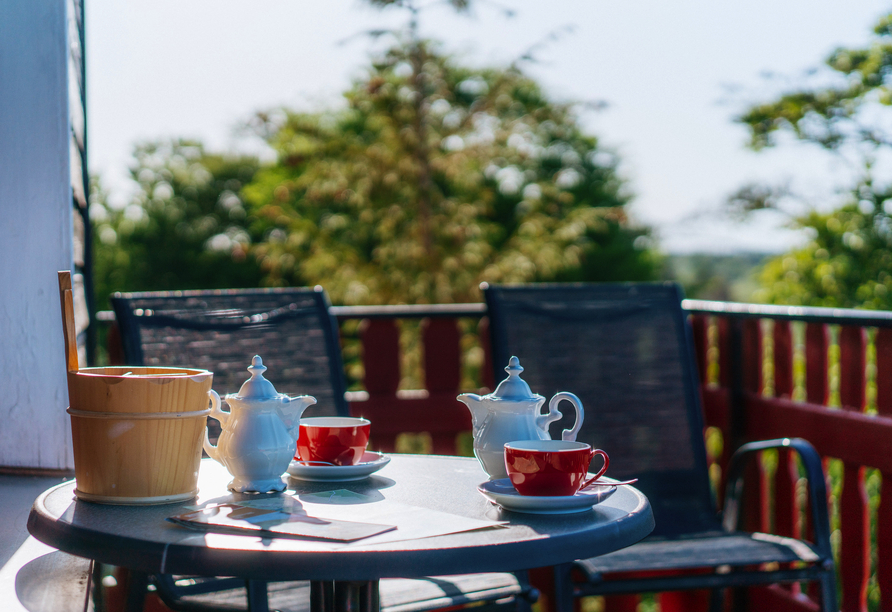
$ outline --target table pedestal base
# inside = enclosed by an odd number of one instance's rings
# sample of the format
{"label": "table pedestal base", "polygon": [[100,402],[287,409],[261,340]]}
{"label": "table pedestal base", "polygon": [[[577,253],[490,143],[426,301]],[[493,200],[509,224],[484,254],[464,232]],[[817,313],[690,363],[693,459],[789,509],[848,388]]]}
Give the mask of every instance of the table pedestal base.
{"label": "table pedestal base", "polygon": [[379,589],[379,584],[377,580],[370,581],[311,581],[311,612],[379,612],[380,608]]}

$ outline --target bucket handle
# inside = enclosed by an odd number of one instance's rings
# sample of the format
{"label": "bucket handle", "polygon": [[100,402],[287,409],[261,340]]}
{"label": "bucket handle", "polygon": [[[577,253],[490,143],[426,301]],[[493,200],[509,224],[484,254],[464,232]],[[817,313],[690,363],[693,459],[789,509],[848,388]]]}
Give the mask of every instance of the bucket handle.
{"label": "bucket handle", "polygon": [[[221,410],[221,401],[220,396],[212,389],[207,392],[211,400],[211,408],[209,416],[219,421],[224,430],[230,414]],[[208,455],[217,462],[221,462],[218,456],[218,449],[216,445],[212,445],[209,440],[207,427],[205,427],[204,434],[203,448]]]}
{"label": "bucket handle", "polygon": [[79,369],[73,299],[71,275],[70,271],[58,271],[58,277],[60,296],[64,342],[67,371],[76,373]]}

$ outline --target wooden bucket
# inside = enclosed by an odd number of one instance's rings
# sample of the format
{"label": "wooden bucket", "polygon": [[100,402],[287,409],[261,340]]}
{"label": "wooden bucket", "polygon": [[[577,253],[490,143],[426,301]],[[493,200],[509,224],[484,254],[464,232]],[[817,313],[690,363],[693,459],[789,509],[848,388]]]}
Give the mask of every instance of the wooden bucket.
{"label": "wooden bucket", "polygon": [[182,368],[160,368],[125,366],[88,368],[68,372],[68,383],[77,497],[87,501],[115,504],[164,504],[189,499],[197,495],[197,481],[207,414],[213,374],[206,370]]}

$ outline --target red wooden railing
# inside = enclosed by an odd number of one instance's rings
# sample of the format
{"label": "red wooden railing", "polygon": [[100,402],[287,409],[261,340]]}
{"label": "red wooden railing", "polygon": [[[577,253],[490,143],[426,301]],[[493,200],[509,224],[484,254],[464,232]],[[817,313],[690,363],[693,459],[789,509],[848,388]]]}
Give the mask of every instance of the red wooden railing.
{"label": "red wooden railing", "polygon": [[[796,436],[809,440],[823,457],[827,478],[842,611],[892,610],[892,486],[883,486],[875,493],[877,480],[892,484],[892,313],[835,309],[764,306],[688,300],[685,304],[692,316],[700,368],[706,424],[721,431],[726,444],[717,464],[724,468],[731,450],[745,441]],[[787,452],[777,454],[775,467],[769,459],[754,465],[753,477],[760,485],[751,487],[750,503],[751,529],[807,538],[811,527],[805,524],[800,472]],[[752,610],[817,610],[816,594],[793,585],[750,589]]]}
{"label": "red wooden railing", "polygon": [[[722,472],[735,448],[746,441],[799,436],[810,441],[825,459],[842,612],[892,611],[892,486],[876,486],[892,482],[892,313],[835,309],[784,307],[685,300],[694,331],[706,424],[713,443],[720,434],[722,448],[713,459],[717,489],[722,490]],[[469,411],[454,398],[462,391],[493,388],[484,304],[455,305],[355,307],[333,307],[333,313],[341,323],[343,343],[359,342],[363,391],[348,393],[351,412],[375,421],[374,443],[380,450],[393,451],[400,433],[427,432],[433,453],[458,453],[457,439],[471,430]],[[746,499],[747,528],[809,539],[804,489],[797,462],[783,451],[752,464]],[[818,592],[795,585],[749,589],[750,610],[817,611]],[[400,389],[407,365],[403,327],[417,322],[423,390]],[[471,386],[462,381],[466,340],[478,325],[483,327],[476,342],[487,356]],[[695,593],[663,599],[662,609],[701,609],[706,599]],[[625,609],[635,604],[627,598],[608,602],[605,610]]]}
{"label": "red wooden railing", "polygon": [[[461,319],[469,319],[478,325],[486,312],[483,304],[356,307],[333,307],[332,311],[342,325],[342,341],[349,341],[351,334],[345,332],[345,322],[361,320],[358,332],[363,373],[362,384],[364,391],[347,393],[351,412],[355,416],[363,416],[375,423],[372,443],[382,451],[394,451],[400,434],[423,433],[430,437],[430,451],[439,454],[460,454],[459,437],[471,431],[471,416],[469,410],[455,399],[462,390],[463,360]],[[417,350],[421,352],[424,389],[400,389],[405,363],[401,340],[400,321],[420,320]],[[479,370],[481,374],[474,386],[480,388],[492,387],[488,358]],[[485,355],[489,355],[486,333],[480,335]]]}

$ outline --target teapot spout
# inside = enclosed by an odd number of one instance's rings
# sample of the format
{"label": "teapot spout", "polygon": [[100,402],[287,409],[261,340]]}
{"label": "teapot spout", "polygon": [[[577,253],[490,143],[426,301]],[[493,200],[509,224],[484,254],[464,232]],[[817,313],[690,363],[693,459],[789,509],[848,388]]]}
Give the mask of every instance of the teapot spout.
{"label": "teapot spout", "polygon": [[282,403],[278,408],[278,413],[292,439],[296,442],[299,436],[299,431],[300,419],[304,411],[311,405],[316,404],[316,399],[311,396],[299,396],[291,397],[283,394],[280,398]]}
{"label": "teapot spout", "polygon": [[488,410],[484,402],[484,397],[473,393],[464,393],[459,395],[456,399],[466,405],[470,410],[472,417],[473,432],[475,436],[485,420]]}

